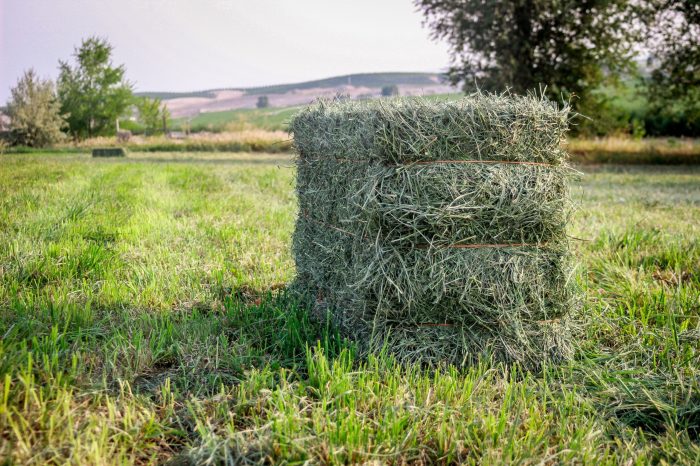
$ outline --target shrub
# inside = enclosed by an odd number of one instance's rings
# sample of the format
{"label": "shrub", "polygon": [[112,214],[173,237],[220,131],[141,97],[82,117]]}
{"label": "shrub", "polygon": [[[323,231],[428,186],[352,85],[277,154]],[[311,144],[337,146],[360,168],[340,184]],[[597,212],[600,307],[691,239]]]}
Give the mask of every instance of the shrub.
{"label": "shrub", "polygon": [[265,108],[269,107],[269,100],[268,96],[259,96],[256,105],[257,108]]}
{"label": "shrub", "polygon": [[11,98],[7,106],[7,113],[10,119],[10,137],[12,144],[33,147],[45,147],[58,142],[64,138],[62,131],[66,124],[60,113],[60,105],[55,96],[53,83],[49,80],[41,80],[36,74],[34,69],[26,71],[15,87],[11,91]]}
{"label": "shrub", "polygon": [[142,97],[135,99],[135,105],[138,112],[138,118],[146,133],[151,134],[164,130],[170,117],[170,114],[165,104],[158,98],[153,99],[146,97]]}
{"label": "shrub", "polygon": [[395,85],[389,85],[382,87],[381,94],[381,95],[386,97],[393,96],[397,96],[399,95],[399,91],[398,86],[394,84]]}

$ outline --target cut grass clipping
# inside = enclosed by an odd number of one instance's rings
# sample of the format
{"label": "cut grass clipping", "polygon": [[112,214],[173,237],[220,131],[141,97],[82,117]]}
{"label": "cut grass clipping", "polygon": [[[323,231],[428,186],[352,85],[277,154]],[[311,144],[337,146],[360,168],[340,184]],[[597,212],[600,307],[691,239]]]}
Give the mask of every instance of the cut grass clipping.
{"label": "cut grass clipping", "polygon": [[575,299],[566,231],[570,208],[567,181],[572,173],[560,144],[567,130],[569,109],[535,97],[475,94],[458,101],[437,103],[418,99],[399,99],[364,102],[321,101],[300,112],[291,123],[298,163],[297,188],[300,211],[292,244],[298,275],[295,288],[309,298],[319,319],[330,317],[340,330],[367,351],[388,351],[402,361],[434,365],[442,363],[465,365],[480,355],[537,369],[545,361],[565,360],[571,353],[569,332],[572,324],[566,317]]}

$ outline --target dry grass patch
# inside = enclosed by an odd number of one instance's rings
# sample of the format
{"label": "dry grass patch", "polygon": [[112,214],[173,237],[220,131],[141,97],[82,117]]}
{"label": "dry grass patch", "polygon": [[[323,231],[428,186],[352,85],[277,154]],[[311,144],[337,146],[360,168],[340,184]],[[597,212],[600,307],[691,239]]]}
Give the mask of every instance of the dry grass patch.
{"label": "dry grass patch", "polygon": [[573,157],[573,162],[585,164],[601,164],[605,163],[628,164],[700,164],[700,139],[655,138],[635,139],[629,138],[610,137],[597,139],[572,139],[567,146]]}

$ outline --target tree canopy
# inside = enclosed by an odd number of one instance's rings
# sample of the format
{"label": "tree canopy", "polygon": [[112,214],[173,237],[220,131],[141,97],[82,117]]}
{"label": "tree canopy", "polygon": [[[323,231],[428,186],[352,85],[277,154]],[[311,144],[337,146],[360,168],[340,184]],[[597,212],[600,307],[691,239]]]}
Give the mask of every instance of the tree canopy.
{"label": "tree canopy", "polygon": [[478,87],[482,89],[499,91],[508,88],[517,93],[525,93],[546,84],[549,93],[557,98],[586,95],[604,79],[605,72],[630,68],[634,54],[633,45],[641,33],[640,22],[636,21],[639,11],[629,0],[416,0],[415,5],[426,15],[426,23],[432,30],[432,38],[445,40],[450,44],[452,62],[448,72],[450,81],[467,89]]}
{"label": "tree canopy", "polygon": [[654,0],[654,19],[650,35],[650,48],[653,53],[651,63],[654,67],[650,77],[649,93],[651,104],[659,119],[664,119],[667,126],[671,126],[674,132],[685,134],[698,134],[700,130],[700,2],[684,0]]}
{"label": "tree canopy", "polygon": [[58,94],[61,102],[61,111],[65,113],[70,130],[73,135],[80,138],[103,134],[114,129],[117,118],[123,114],[132,102],[132,86],[125,78],[125,65],[114,66],[111,61],[112,47],[106,40],[98,37],[89,37],[74,51],[75,67],[64,61],[59,62]]}
{"label": "tree canopy", "polygon": [[157,131],[164,126],[164,122],[170,119],[170,114],[166,106],[162,102],[158,97],[153,99],[146,97],[135,98],[135,105],[139,116],[139,120],[144,127],[146,132],[153,133]]}

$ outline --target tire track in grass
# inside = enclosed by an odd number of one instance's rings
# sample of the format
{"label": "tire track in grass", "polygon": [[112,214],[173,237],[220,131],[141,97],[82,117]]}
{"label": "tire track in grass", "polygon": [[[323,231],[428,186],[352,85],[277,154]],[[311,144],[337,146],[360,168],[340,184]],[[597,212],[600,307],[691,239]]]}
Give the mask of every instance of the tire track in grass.
{"label": "tire track in grass", "polygon": [[[44,189],[38,206],[17,219],[18,227],[13,236],[6,262],[8,271],[2,280],[2,306],[11,309],[13,318],[27,318],[36,322],[27,328],[40,328],[41,321],[49,325],[59,324],[77,329],[88,327],[94,323],[96,316],[94,310],[108,306],[103,294],[103,285],[109,281],[120,264],[114,245],[118,241],[120,224],[130,215],[128,207],[134,200],[132,192],[138,181],[114,167],[99,166],[89,170],[75,169],[75,176],[68,176]],[[77,164],[70,164],[67,172]]]}

